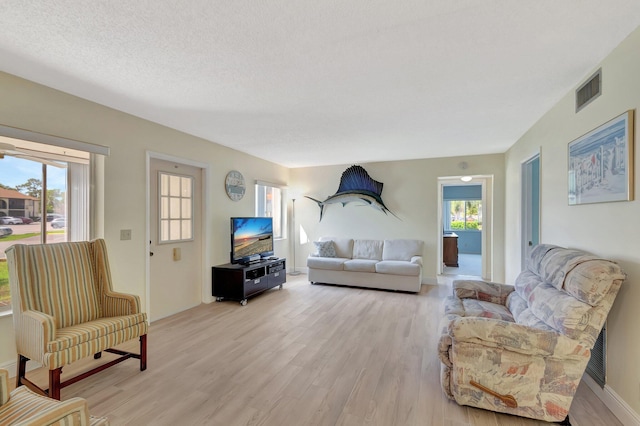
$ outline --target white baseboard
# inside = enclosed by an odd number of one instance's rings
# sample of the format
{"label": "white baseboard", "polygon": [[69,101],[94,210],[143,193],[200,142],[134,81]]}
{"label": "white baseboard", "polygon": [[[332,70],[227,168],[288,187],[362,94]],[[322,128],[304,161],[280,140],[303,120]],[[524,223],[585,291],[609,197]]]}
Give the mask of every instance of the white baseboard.
{"label": "white baseboard", "polygon": [[439,285],[436,277],[426,277],[424,276],[423,275],[421,284],[424,285]]}
{"label": "white baseboard", "polygon": [[606,384],[603,390],[586,372],[583,376],[583,380],[595,394],[619,420],[622,423],[626,426],[635,426],[640,425],[640,415],[633,410],[624,400],[607,385]]}
{"label": "white baseboard", "polygon": [[[17,371],[17,362],[7,362],[0,364],[0,368],[7,370],[10,378],[16,377]],[[27,372],[40,368],[41,366],[40,364],[34,361],[28,361],[26,369]]]}

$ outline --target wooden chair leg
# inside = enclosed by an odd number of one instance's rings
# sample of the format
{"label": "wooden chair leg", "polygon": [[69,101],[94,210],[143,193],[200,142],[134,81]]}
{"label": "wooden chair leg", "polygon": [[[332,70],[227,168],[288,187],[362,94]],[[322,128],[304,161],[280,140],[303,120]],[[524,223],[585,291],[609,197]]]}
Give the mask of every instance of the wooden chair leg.
{"label": "wooden chair leg", "polygon": [[28,359],[22,355],[18,355],[18,369],[16,379],[16,388],[24,384],[23,382],[22,384],[22,378],[24,378],[26,374],[26,366]]}
{"label": "wooden chair leg", "polygon": [[53,370],[49,370],[49,385],[48,396],[53,399],[60,400],[60,394],[61,388],[60,383],[60,379],[62,367]]}
{"label": "wooden chair leg", "polygon": [[140,336],[140,371],[145,371],[147,367],[147,334]]}

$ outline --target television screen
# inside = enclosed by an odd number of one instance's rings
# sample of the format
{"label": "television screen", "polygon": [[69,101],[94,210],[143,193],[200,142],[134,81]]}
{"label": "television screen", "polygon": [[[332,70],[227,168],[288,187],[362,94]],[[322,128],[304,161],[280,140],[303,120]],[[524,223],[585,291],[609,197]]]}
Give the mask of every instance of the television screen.
{"label": "television screen", "polygon": [[264,257],[273,255],[273,225],[272,218],[268,217],[246,217],[242,218],[231,218],[231,238],[232,240],[231,263],[245,263],[258,256]]}

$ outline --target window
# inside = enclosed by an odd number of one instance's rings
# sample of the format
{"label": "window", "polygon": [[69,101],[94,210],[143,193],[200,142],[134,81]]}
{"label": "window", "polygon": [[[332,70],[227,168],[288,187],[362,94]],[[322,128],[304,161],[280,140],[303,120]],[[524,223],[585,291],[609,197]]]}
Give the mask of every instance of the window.
{"label": "window", "polygon": [[256,191],[256,196],[255,215],[258,217],[273,217],[273,226],[274,238],[277,239],[285,238],[284,231],[286,227],[283,204],[283,187],[261,182],[257,182],[255,187]]}
{"label": "window", "polygon": [[461,230],[469,230],[482,231],[482,204],[481,200],[445,200],[444,228],[446,231]]}
{"label": "window", "polygon": [[188,241],[193,239],[193,189],[194,181],[193,177],[159,172],[159,219],[159,239],[160,243],[164,243],[184,241]]}
{"label": "window", "polygon": [[89,175],[90,153],[88,152],[0,136],[0,196],[0,258],[0,312],[10,311],[10,296],[5,249],[14,244],[35,244],[85,240],[90,238],[89,231]]}

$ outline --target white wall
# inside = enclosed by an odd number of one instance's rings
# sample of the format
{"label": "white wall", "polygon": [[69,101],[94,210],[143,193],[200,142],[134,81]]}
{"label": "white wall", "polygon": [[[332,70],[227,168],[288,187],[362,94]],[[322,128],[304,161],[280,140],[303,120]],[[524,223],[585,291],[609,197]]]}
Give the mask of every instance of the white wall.
{"label": "white wall", "polygon": [[[146,223],[145,210],[145,166],[147,150],[210,164],[211,171],[208,185],[212,207],[204,219],[211,224],[210,244],[212,258],[203,260],[207,266],[228,262],[230,246],[229,217],[254,215],[254,183],[256,179],[287,185],[289,180],[289,169],[213,143],[168,128],[4,73],[0,73],[0,124],[111,147],[111,155],[105,160],[104,219],[104,237],[107,243],[115,290],[139,295],[145,308],[145,262],[148,251],[145,236]],[[0,365],[15,361],[16,357],[11,317],[1,317],[0,322]],[[247,183],[247,191],[242,201],[234,202],[225,195],[224,178],[230,169],[241,170]],[[288,246],[284,240],[275,245],[276,256],[288,257]],[[119,241],[120,229],[132,229],[132,240]]]}
{"label": "white wall", "polygon": [[[372,178],[384,184],[382,199],[387,207],[398,216],[386,215],[370,207],[350,204],[345,207],[335,204],[326,206],[323,219],[319,221],[319,208],[316,202],[300,197],[296,202],[296,221],[306,232],[311,242],[322,236],[330,236],[367,239],[404,238],[419,239],[425,241],[424,276],[428,282],[435,282],[438,260],[437,253],[439,230],[443,226],[438,221],[438,177],[466,175],[494,175],[494,218],[494,236],[493,252],[494,264],[494,279],[501,280],[504,276],[503,227],[504,157],[501,153],[492,155],[472,156],[361,164]],[[323,200],[337,191],[341,175],[350,165],[291,169],[292,191]],[[301,246],[297,240],[296,256],[298,269],[306,266],[306,258],[313,248],[311,243]],[[469,167],[463,171],[457,166],[465,161]]]}
{"label": "white wall", "polygon": [[[567,147],[568,143],[629,109],[639,109],[640,103],[640,28],[639,28],[602,62],[603,94],[576,115],[573,91],[565,96],[526,133],[506,154],[506,226],[505,259],[507,280],[513,280],[520,270],[520,163],[537,150],[541,149],[541,241],[584,250],[619,262],[628,276],[608,318],[607,367],[607,381],[610,388],[636,412],[640,413],[640,338],[638,331],[640,320],[640,222],[640,184],[640,172],[635,173],[636,201],[569,206],[567,200]],[[636,167],[640,166],[636,149],[635,161]],[[636,112],[636,123],[640,120]]]}

